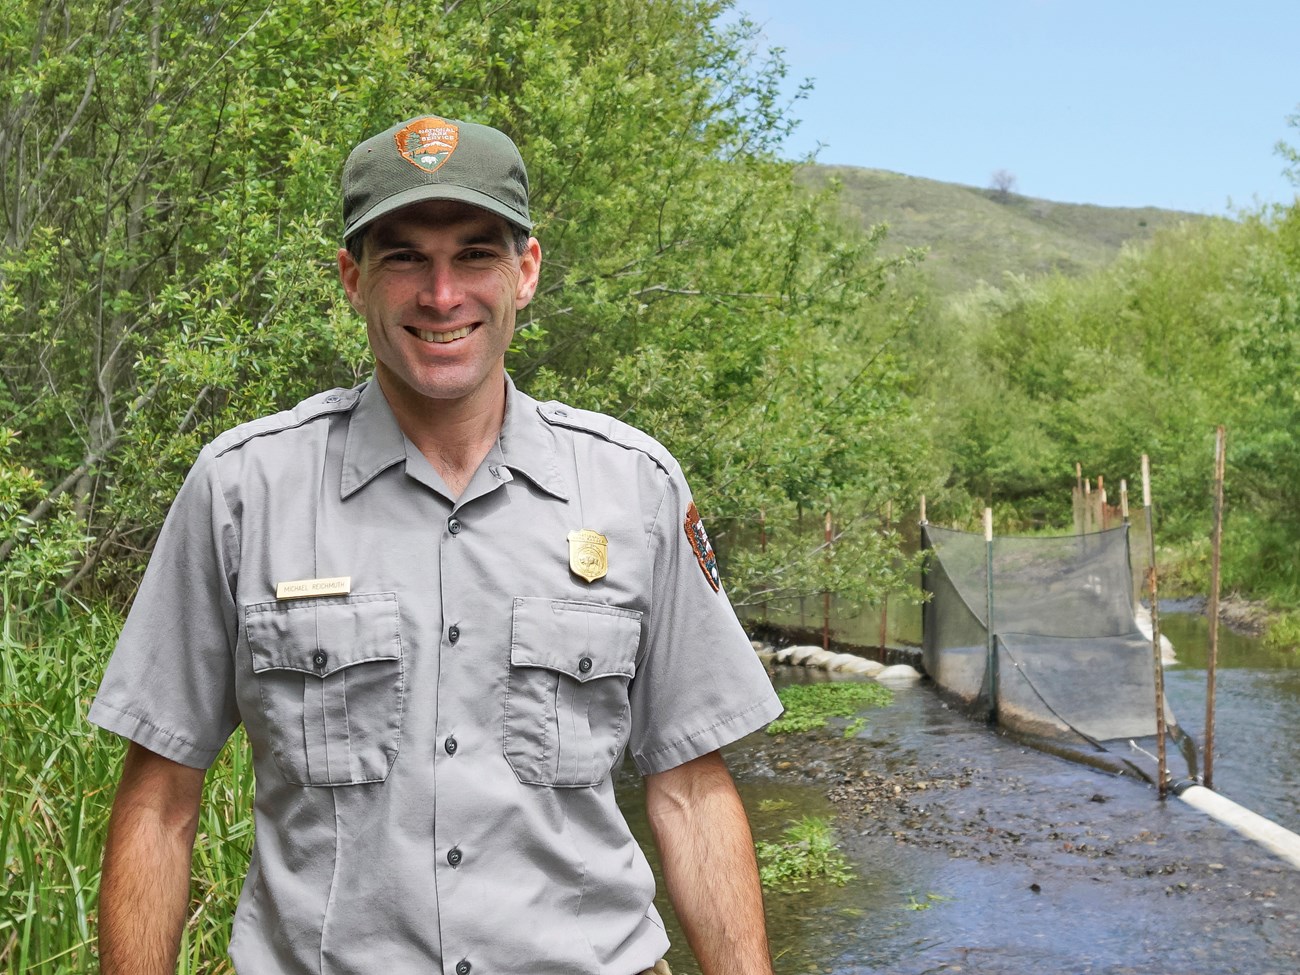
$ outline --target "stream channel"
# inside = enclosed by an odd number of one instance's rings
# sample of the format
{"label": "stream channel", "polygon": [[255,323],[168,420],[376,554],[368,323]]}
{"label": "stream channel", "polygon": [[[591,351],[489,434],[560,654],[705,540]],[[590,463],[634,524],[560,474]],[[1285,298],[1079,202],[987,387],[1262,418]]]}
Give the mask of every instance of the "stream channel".
{"label": "stream channel", "polygon": [[[945,706],[928,682],[896,688],[893,704],[865,712],[866,726],[846,740],[840,718],[825,732],[788,736],[751,735],[726,751],[758,840],[776,841],[791,821],[810,814],[831,819],[856,875],[846,886],[819,885],[807,893],[765,895],[777,975],[917,975],[953,972],[1005,975],[1190,973],[1288,975],[1300,972],[1300,871],[1172,796],[1161,803],[1154,788],[1133,777],[1113,776],[1036,751]],[[1215,790],[1294,831],[1300,828],[1300,657],[1264,653],[1257,640],[1221,628],[1216,703]],[[1167,696],[1184,729],[1203,745],[1207,621],[1200,614],[1164,612],[1161,619],[1180,661],[1167,670]],[[649,846],[639,781],[629,764],[620,775],[620,798],[635,833]],[[674,944],[668,957],[676,975],[698,972],[660,886],[659,906]],[[826,679],[824,673],[781,667],[776,683]]]}

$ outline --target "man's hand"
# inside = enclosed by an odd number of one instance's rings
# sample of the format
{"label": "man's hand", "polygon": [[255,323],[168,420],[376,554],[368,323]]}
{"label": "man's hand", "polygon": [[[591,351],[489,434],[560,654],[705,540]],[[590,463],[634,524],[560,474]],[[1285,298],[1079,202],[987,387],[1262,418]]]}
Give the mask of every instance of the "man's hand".
{"label": "man's hand", "polygon": [[129,747],[113,807],[105,850],[99,905],[99,950],[102,975],[174,975],[177,953],[189,901],[190,867],[205,772],[173,762],[133,743]]}
{"label": "man's hand", "polygon": [[671,770],[646,777],[646,804],[654,839],[660,853],[669,896],[704,975],[772,975],[754,844],[744,809],[720,753],[712,752]]}

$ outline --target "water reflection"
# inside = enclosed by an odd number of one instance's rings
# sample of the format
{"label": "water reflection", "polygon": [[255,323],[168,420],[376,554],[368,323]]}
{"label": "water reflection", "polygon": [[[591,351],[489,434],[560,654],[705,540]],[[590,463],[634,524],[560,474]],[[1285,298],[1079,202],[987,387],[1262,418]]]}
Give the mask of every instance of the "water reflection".
{"label": "water reflection", "polygon": [[[845,887],[823,886],[803,894],[765,894],[768,925],[778,975],[828,971],[828,960],[847,953],[861,955],[864,919],[870,905],[897,899],[901,881],[892,862],[875,865],[855,864],[856,875]],[[738,783],[756,841],[776,842],[790,823],[805,816],[833,817],[833,810],[819,787],[749,779]],[[652,847],[644,806],[644,789],[631,763],[625,766],[618,784],[619,803],[633,832],[649,854],[658,888],[657,904],[672,943],[667,959],[675,975],[699,972],[665,893],[661,869]],[[731,754],[748,746],[743,742],[728,750]]]}
{"label": "water reflection", "polygon": [[[962,855],[972,837],[953,834],[949,847],[900,842],[892,835],[845,827],[844,844],[860,876],[847,886],[766,898],[777,975],[912,975],[937,971],[1016,975],[1046,972],[1130,973],[1183,971],[1257,973],[1300,971],[1300,892],[1291,869],[1251,843],[1175,799],[1161,804],[1152,789],[1129,777],[1119,779],[1028,749],[945,707],[928,685],[900,690],[893,706],[869,712],[860,761],[882,768],[939,762],[982,770],[972,787],[935,797],[955,820],[1016,839],[1017,855]],[[1294,657],[1267,654],[1252,638],[1221,630],[1215,775],[1218,792],[1300,832],[1300,670]],[[804,815],[832,815],[821,788],[748,772],[756,736],[728,750],[758,840],[777,840],[789,821]],[[1204,724],[1206,623],[1200,616],[1166,614],[1162,620],[1181,661],[1167,671],[1166,690],[1184,728],[1201,740]],[[637,836],[650,848],[639,779],[629,765],[620,778],[621,803]],[[658,902],[674,944],[668,960],[679,975],[698,972],[663,893]],[[1102,847],[1101,855],[1080,856],[1082,842]],[[791,680],[814,676],[796,668]]]}
{"label": "water reflection", "polygon": [[[1300,832],[1300,735],[1300,659],[1296,655],[1265,650],[1261,640],[1220,627],[1216,687],[1214,790],[1294,831]],[[1162,629],[1177,649],[1178,663],[1166,671],[1166,693],[1184,729],[1203,746],[1206,723],[1206,664],[1208,657],[1208,620],[1196,614],[1170,614],[1162,617]]]}

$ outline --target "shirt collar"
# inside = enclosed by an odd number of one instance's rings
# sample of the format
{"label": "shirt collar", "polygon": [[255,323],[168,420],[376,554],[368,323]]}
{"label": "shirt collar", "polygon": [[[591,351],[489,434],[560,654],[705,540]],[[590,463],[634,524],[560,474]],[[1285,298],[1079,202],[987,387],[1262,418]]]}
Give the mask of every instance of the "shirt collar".
{"label": "shirt collar", "polygon": [[[358,491],[384,470],[407,459],[407,442],[376,379],[372,377],[362,388],[351,416],[345,444],[340,486],[341,497],[346,498]],[[552,430],[539,411],[539,402],[517,389],[507,373],[505,418],[499,438],[499,455],[495,447],[483,463],[501,463],[512,472],[525,476],[538,487],[561,500],[569,500],[556,460],[557,444]]]}
{"label": "shirt collar", "polygon": [[551,425],[543,419],[538,401],[518,390],[507,373],[506,379],[507,389],[506,413],[499,441],[503,463],[511,472],[524,475],[538,487],[561,500],[568,501],[568,494],[557,463],[558,444]]}
{"label": "shirt collar", "polygon": [[344,451],[339,494],[345,499],[363,487],[383,470],[406,459],[406,439],[401,431],[376,378],[372,377],[362,388],[350,418]]}

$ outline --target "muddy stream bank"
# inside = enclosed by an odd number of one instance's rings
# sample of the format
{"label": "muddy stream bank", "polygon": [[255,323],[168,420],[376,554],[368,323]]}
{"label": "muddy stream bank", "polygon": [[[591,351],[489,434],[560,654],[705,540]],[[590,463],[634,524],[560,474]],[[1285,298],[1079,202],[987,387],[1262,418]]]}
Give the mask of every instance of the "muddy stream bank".
{"label": "muddy stream bank", "polygon": [[[790,821],[806,814],[830,817],[857,875],[848,885],[767,898],[773,951],[779,975],[803,973],[909,975],[954,971],[990,975],[1197,973],[1284,975],[1300,972],[1300,873],[1177,799],[1159,801],[1153,788],[1132,777],[1115,777],[1030,749],[948,708],[925,682],[896,690],[892,705],[867,712],[867,725],[847,740],[840,721],[826,731],[792,736],[751,735],[727,753],[759,839],[775,840]],[[1294,778],[1278,786],[1266,809],[1227,784],[1248,788],[1252,777],[1232,770],[1255,759],[1238,737],[1230,757],[1216,751],[1216,786],[1231,797],[1296,830]],[[1263,705],[1250,696],[1256,673],[1242,671],[1219,686],[1229,715],[1257,714]],[[1264,715],[1288,740],[1300,714],[1299,672],[1283,673],[1285,712]],[[624,773],[624,804],[635,831],[646,836],[636,776]],[[675,944],[669,958],[678,974],[696,971],[665,902],[660,904]],[[1183,688],[1182,714],[1189,712],[1197,681],[1194,658],[1173,683]],[[1257,756],[1295,776],[1295,752]],[[1191,715],[1181,718],[1188,731],[1199,736],[1200,723]],[[811,679],[784,668],[777,681]]]}

